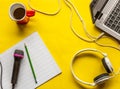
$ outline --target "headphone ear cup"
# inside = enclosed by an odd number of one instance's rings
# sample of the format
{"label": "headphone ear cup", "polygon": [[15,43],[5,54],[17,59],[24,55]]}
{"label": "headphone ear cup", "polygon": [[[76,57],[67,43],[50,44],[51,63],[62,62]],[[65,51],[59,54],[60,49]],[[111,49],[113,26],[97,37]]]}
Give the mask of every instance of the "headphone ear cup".
{"label": "headphone ear cup", "polygon": [[112,65],[107,57],[104,57],[102,60],[103,65],[106,70],[108,73],[112,73],[113,72],[113,68]]}
{"label": "headphone ear cup", "polygon": [[94,78],[94,83],[97,84],[102,84],[103,83],[110,78],[110,77],[108,73],[105,73],[101,74]]}

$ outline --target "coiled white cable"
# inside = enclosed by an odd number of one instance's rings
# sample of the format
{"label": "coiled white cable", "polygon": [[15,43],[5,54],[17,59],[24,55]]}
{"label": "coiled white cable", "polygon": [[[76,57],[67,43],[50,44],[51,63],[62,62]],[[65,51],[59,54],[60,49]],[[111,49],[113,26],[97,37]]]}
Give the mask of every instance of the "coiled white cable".
{"label": "coiled white cable", "polygon": [[[98,41],[101,37],[102,39],[105,34],[103,31],[98,37],[96,37],[92,36],[87,30],[85,23],[78,11],[76,7],[74,5],[70,0],[64,0],[65,4],[69,7],[71,12],[70,21],[70,27],[73,33],[79,38],[84,41],[91,43],[95,43],[100,46],[105,47],[112,48],[120,51],[120,47],[117,47],[103,44],[98,42]],[[74,9],[75,12],[80,20],[82,24],[83,28],[84,31],[87,36],[90,40],[86,39],[78,34],[74,28],[72,23],[73,11]],[[116,41],[118,40],[113,39]],[[71,9],[73,8],[73,10]],[[108,36],[108,38],[109,38],[109,37]],[[117,43],[118,43],[118,42],[117,41]]]}
{"label": "coiled white cable", "polygon": [[[94,37],[91,35],[90,34],[87,30],[85,23],[78,11],[77,9],[70,0],[64,0],[66,4],[70,9],[71,13],[70,20],[70,26],[75,35],[80,38],[85,39],[82,37],[77,33],[72,25],[72,21],[73,13],[72,7],[73,8],[77,15],[83,26],[83,29],[88,37],[88,38],[93,39],[94,38],[95,39],[99,37]],[[93,40],[89,42],[94,42],[96,40]],[[70,7],[70,5],[71,5],[71,6]]]}
{"label": "coiled white cable", "polygon": [[50,13],[39,10],[35,8],[31,5],[31,0],[28,0],[28,6],[33,10],[34,10],[39,13],[46,15],[52,16],[56,15],[60,12],[61,8],[61,2],[62,1],[58,0],[58,7],[57,11]]}
{"label": "coiled white cable", "polygon": [[[79,13],[77,9],[74,5],[70,0],[64,0],[65,4],[69,7],[71,12],[70,19],[70,27],[73,33],[79,38],[84,41],[91,43],[95,43],[100,46],[105,47],[112,48],[120,51],[120,47],[110,46],[112,45],[106,45],[98,42],[99,39],[100,41],[100,38],[103,38],[105,34],[103,31],[99,36],[96,36],[98,37],[93,36],[88,32],[84,21]],[[73,26],[72,21],[73,23],[73,10],[74,10],[82,24],[83,28],[84,31],[86,35],[89,39],[87,39],[83,37],[79,34],[78,34]],[[44,12],[37,9],[33,7],[32,7],[30,2],[32,1],[30,0],[28,0],[28,5],[29,7],[37,12],[41,13],[42,14],[51,16],[55,15],[59,13],[61,9],[61,2],[62,1],[58,0],[58,6],[59,4],[58,10],[52,13]]]}

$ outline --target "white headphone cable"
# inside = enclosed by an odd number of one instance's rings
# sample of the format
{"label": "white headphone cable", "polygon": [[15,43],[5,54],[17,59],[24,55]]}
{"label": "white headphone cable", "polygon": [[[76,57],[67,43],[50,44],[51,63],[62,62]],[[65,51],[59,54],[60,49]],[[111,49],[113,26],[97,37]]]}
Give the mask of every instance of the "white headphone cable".
{"label": "white headphone cable", "polygon": [[[71,16],[70,16],[70,27],[73,33],[76,35],[76,36],[82,40],[86,41],[86,42],[93,43],[93,42],[96,43],[98,45],[103,47],[109,47],[109,48],[112,48],[120,51],[120,47],[114,47],[115,46],[105,45],[98,42],[96,42],[106,34],[103,32],[97,37],[92,36],[87,30],[84,20],[83,20],[76,7],[73,4],[70,0],[64,0],[65,1],[65,3],[70,8],[70,11],[71,11]],[[83,26],[84,33],[85,32],[88,38],[92,40],[88,40],[82,37],[75,31],[74,27],[72,26],[72,17],[73,17],[73,11],[72,8],[73,8],[79,18]],[[68,4],[68,3],[70,3]],[[71,4],[69,5],[69,4]],[[72,5],[70,6],[70,5]],[[71,7],[71,6],[73,6]]]}
{"label": "white headphone cable", "polygon": [[117,72],[113,72],[113,74],[109,79],[115,78],[117,75],[120,75],[120,67]]}
{"label": "white headphone cable", "polygon": [[[68,4],[72,4],[70,3],[66,0],[64,0],[65,3],[69,8],[71,12],[70,19],[70,27],[72,31],[76,36],[82,40],[83,40],[90,43],[94,42],[95,41],[90,38],[91,40],[86,39],[81,36],[77,33],[72,25],[72,21],[73,13],[71,6]],[[82,22],[84,22],[81,18],[80,20]],[[82,27],[85,28],[85,26]],[[85,23],[81,23],[83,24]]]}
{"label": "white headphone cable", "polygon": [[[100,39],[97,39],[96,41],[95,39],[95,43],[100,46],[105,47],[112,48],[117,50],[120,51],[120,46],[119,48],[120,45],[117,47],[109,45],[107,45],[103,44],[97,41]],[[115,42],[119,44],[117,40],[113,39]],[[101,38],[105,37],[109,38],[111,37],[103,36]]]}
{"label": "white headphone cable", "polygon": [[[73,33],[79,38],[84,41],[91,43],[96,43],[98,45],[103,47],[107,47],[115,49],[120,51],[120,47],[116,47],[108,45],[105,45],[98,42],[97,41],[104,36],[105,33],[103,32],[97,37],[92,36],[87,30],[85,23],[78,11],[77,9],[70,0],[64,0],[65,4],[69,7],[71,12],[70,21],[70,27]],[[90,40],[84,38],[77,33],[74,28],[72,24],[73,11],[72,8],[73,8],[80,20],[82,24],[83,28],[84,31],[87,36]],[[61,1],[59,0],[58,1],[59,6],[57,11],[52,13],[44,12],[43,12],[32,7],[30,3],[31,1],[32,0],[28,0],[28,6],[32,9],[42,14],[43,14],[51,16],[55,15],[59,13],[61,9]]]}
{"label": "white headphone cable", "polygon": [[36,12],[46,15],[52,16],[56,15],[60,12],[61,8],[61,2],[62,1],[58,0],[58,7],[57,11],[50,13],[41,11],[35,8],[31,5],[31,0],[28,0],[28,5],[31,9],[36,11]]}
{"label": "white headphone cable", "polygon": [[[73,15],[73,12],[72,11],[73,10],[71,9],[73,8],[77,15],[83,26],[83,29],[88,37],[88,38],[92,39],[90,38],[94,39],[98,38],[93,36],[87,31],[87,29],[85,23],[78,11],[77,9],[70,0],[64,0],[67,5],[70,9],[72,13]],[[71,17],[71,22],[70,20],[72,26],[72,15]],[[72,8],[71,8],[68,4],[68,2],[71,6],[73,7]],[[73,30],[75,31],[74,28]]]}

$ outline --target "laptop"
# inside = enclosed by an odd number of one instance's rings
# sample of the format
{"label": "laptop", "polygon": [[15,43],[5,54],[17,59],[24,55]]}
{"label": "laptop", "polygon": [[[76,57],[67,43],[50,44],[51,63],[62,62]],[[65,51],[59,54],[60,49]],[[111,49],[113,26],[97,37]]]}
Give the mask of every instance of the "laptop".
{"label": "laptop", "polygon": [[120,41],[120,0],[93,0],[90,4],[90,8],[91,12],[92,20],[96,27],[100,28],[101,30],[107,33]]}

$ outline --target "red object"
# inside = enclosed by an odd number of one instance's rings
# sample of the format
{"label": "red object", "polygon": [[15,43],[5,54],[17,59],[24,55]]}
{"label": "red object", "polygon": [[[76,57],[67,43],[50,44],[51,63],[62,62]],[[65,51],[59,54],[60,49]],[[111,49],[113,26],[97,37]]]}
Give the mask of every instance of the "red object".
{"label": "red object", "polygon": [[27,16],[30,17],[34,16],[35,14],[35,10],[27,10],[26,13]]}
{"label": "red object", "polygon": [[27,16],[22,20],[21,21],[17,21],[18,24],[27,24],[28,23],[30,18]]}
{"label": "red object", "polygon": [[26,12],[26,16],[23,20],[19,21],[16,22],[19,24],[27,24],[29,22],[30,18],[31,17],[35,15],[35,10],[27,10]]}

